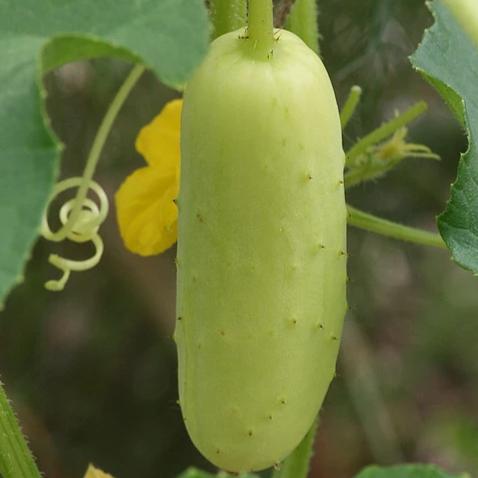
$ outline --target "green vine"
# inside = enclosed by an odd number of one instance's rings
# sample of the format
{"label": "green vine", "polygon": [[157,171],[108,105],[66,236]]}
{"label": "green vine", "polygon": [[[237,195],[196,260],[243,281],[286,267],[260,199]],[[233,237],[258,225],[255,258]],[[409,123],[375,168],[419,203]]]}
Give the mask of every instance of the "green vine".
{"label": "green vine", "polygon": [[245,26],[247,18],[247,4],[245,0],[210,0],[210,14],[213,27],[213,39],[228,32],[233,31],[241,27]]}
{"label": "green vine", "polygon": [[340,113],[340,117],[342,129],[345,129],[356,110],[361,98],[362,90],[360,86],[355,85],[351,89],[346,101]]}
{"label": "green vine", "polygon": [[318,419],[317,417],[309,431],[295,450],[273,473],[271,478],[307,478],[310,466],[310,461],[313,454],[313,446],[317,428],[318,426]]}
{"label": "green vine", "polygon": [[297,35],[315,52],[320,56],[319,38],[318,13],[317,0],[296,0],[290,11],[285,24],[285,28],[293,32]]}
{"label": "green vine", "polygon": [[348,205],[348,223],[353,226],[388,237],[421,245],[434,247],[442,249],[446,249],[446,245],[440,235],[411,227],[402,225],[373,215],[359,210]]}
{"label": "green vine", "polygon": [[[346,155],[346,172],[344,176],[345,187],[350,188],[362,182],[371,180],[380,177],[407,157],[439,159],[427,146],[405,142],[407,130],[405,126],[425,112],[427,108],[426,102],[420,101],[403,113],[382,125],[358,141],[349,151]],[[441,248],[446,248],[445,244],[439,234],[426,231],[402,225],[373,215],[348,206],[348,224],[368,231],[396,239],[417,244]],[[361,97],[361,87],[353,86],[340,114],[341,123],[343,130],[355,112]]]}
{"label": "green vine", "polygon": [[396,131],[410,123],[427,110],[427,105],[424,101],[420,101],[400,115],[385,123],[358,141],[346,154],[346,164],[349,168],[355,166],[357,161],[360,156],[366,153],[369,148],[386,139]]}
{"label": "green vine", "polygon": [[[69,178],[58,183],[55,187],[50,198],[50,205],[60,193],[71,188],[78,188],[76,197],[68,201],[61,207],[59,215],[62,226],[58,231],[54,232],[50,229],[46,211],[43,219],[41,231],[42,236],[49,241],[60,242],[66,239],[76,243],[92,242],[95,248],[95,254],[87,260],[70,260],[55,254],[49,255],[49,262],[63,272],[59,279],[47,281],[44,286],[50,291],[62,291],[69,278],[71,271],[82,271],[92,268],[100,261],[103,251],[103,242],[98,233],[98,229],[108,214],[108,199],[102,188],[93,180],[93,176],[107,138],[115,120],[124,102],[144,71],[144,65],[135,65],[111,103],[98,130],[88,156],[82,177]],[[86,196],[90,189],[95,193],[99,201],[99,206]]]}
{"label": "green vine", "polygon": [[357,163],[355,167],[346,172],[344,179],[346,188],[350,188],[364,182],[379,178],[395,167],[402,161],[407,158],[422,158],[440,160],[439,156],[433,153],[427,146],[413,143],[407,143],[405,139],[408,132],[407,128],[403,127],[396,131],[389,140],[378,145],[370,147]]}
{"label": "green vine", "polygon": [[28,447],[17,420],[11,407],[2,385],[0,382],[0,473],[3,478],[41,478],[41,474]]}

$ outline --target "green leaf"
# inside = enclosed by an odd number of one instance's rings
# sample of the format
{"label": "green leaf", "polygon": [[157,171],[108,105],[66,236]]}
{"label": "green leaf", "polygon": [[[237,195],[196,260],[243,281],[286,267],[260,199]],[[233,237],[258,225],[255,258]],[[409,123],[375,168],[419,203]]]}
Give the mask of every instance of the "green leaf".
{"label": "green leaf", "polygon": [[0,70],[0,255],[0,301],[15,283],[21,281],[23,265],[38,234],[41,218],[57,175],[60,146],[49,131],[48,122],[43,110],[44,93],[40,80],[44,73],[74,60],[111,56],[147,65],[166,83],[173,86],[183,84],[207,50],[209,29],[206,9],[202,0],[90,0],[0,0],[0,55],[2,59]]}
{"label": "green leaf", "polygon": [[177,477],[180,478],[238,478],[259,478],[256,474],[252,474],[230,475],[224,472],[220,472],[216,475],[211,474],[195,468],[190,468]]}
{"label": "green leaf", "polygon": [[355,478],[469,478],[469,475],[465,474],[456,475],[452,475],[441,470],[437,467],[433,465],[408,464],[406,465],[401,465],[386,467],[370,466],[361,471]]}
{"label": "green leaf", "polygon": [[439,92],[466,129],[469,141],[469,149],[461,158],[458,169],[457,178],[452,186],[450,199],[445,210],[438,218],[438,226],[441,234],[452,254],[453,259],[462,267],[478,275],[478,98],[476,87],[478,80],[478,48],[471,37],[466,33],[457,19],[449,10],[441,0],[436,0],[429,5],[436,20],[432,28],[426,32],[423,42],[411,58],[412,63]]}

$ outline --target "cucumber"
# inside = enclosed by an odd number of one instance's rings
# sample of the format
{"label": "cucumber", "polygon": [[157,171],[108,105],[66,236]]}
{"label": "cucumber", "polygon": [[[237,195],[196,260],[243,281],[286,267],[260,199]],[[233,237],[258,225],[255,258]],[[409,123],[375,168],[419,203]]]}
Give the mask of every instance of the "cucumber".
{"label": "cucumber", "polygon": [[319,57],[291,32],[277,30],[273,48],[263,60],[254,55],[246,31],[235,31],[215,39],[205,60],[185,88],[181,138],[181,178],[179,204],[177,319],[175,337],[178,346],[180,406],[190,437],[202,454],[218,467],[235,473],[264,469],[281,461],[295,448],[310,428],[333,378],[346,305],[346,215],[343,178],[344,159],[339,112],[329,77]]}

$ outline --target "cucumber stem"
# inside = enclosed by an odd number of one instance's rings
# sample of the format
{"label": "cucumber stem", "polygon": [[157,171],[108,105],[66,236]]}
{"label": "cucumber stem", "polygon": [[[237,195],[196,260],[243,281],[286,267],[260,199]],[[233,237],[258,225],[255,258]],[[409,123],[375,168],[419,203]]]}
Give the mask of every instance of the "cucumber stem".
{"label": "cucumber stem", "polygon": [[249,0],[248,7],[248,33],[249,41],[252,46],[252,50],[256,53],[258,57],[265,60],[269,58],[273,45],[274,40],[273,33],[273,11],[272,0]]}

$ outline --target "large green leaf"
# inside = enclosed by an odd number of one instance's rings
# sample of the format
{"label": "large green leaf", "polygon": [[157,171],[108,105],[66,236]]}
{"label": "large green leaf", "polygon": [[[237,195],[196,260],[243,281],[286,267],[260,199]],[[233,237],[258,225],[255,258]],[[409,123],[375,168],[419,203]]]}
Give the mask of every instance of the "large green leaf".
{"label": "large green leaf", "polygon": [[386,467],[371,466],[364,469],[354,478],[469,478],[468,474],[452,475],[447,473],[432,465],[409,464],[407,465],[401,465]]}
{"label": "large green leaf", "polygon": [[67,0],[0,0],[0,257],[0,301],[16,281],[20,281],[23,266],[38,232],[42,214],[57,174],[60,147],[50,133],[42,111],[43,107],[41,83],[42,75],[47,71],[74,60],[111,56],[146,64],[166,83],[173,86],[184,83],[207,49],[209,28],[203,0]]}
{"label": "large green leaf", "polygon": [[438,218],[438,226],[442,236],[452,253],[453,259],[461,266],[478,275],[478,97],[477,89],[478,81],[478,47],[465,31],[455,16],[451,13],[442,0],[436,0],[429,5],[435,17],[435,24],[426,33],[423,41],[411,59],[413,64],[436,88],[451,108],[457,118],[461,120],[467,131],[469,142],[468,151],[461,157],[456,180],[452,187],[450,199],[445,210]]}

